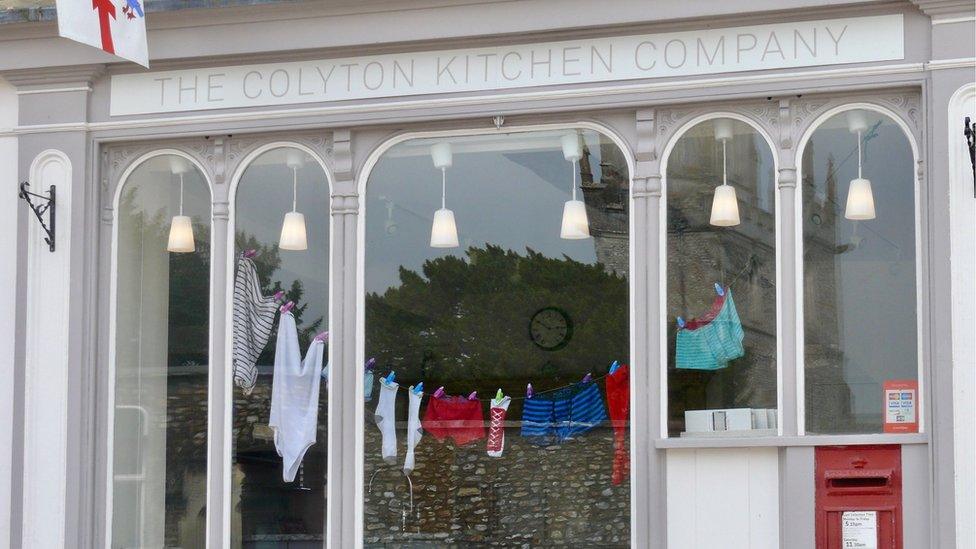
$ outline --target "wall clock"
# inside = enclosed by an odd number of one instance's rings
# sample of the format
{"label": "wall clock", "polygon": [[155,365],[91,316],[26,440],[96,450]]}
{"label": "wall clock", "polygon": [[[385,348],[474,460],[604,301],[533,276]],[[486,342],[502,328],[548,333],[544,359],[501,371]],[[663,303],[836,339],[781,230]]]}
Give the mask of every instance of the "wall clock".
{"label": "wall clock", "polygon": [[545,307],[534,313],[529,323],[529,334],[533,343],[540,348],[549,351],[554,351],[565,347],[571,339],[573,331],[573,324],[569,314],[557,307]]}

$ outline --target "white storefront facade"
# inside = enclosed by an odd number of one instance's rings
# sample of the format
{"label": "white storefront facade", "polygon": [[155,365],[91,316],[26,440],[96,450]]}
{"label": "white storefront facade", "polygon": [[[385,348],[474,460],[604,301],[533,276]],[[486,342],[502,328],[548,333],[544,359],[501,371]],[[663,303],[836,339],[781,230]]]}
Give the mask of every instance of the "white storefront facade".
{"label": "white storefront facade", "polygon": [[[149,9],[149,71],[59,38],[53,20],[0,24],[0,180],[9,191],[0,205],[0,330],[0,448],[0,545],[12,547],[841,547],[972,548],[976,537],[976,423],[971,409],[976,390],[976,184],[962,120],[976,117],[976,19],[971,1],[670,3],[549,1],[367,2],[286,2],[199,9]],[[240,360],[241,278],[253,263],[259,292],[289,302],[301,356],[328,330],[318,406],[293,479],[284,473],[272,417],[284,329],[276,328],[248,365]],[[37,216],[18,195],[25,181],[37,206],[53,186],[57,206]]]}

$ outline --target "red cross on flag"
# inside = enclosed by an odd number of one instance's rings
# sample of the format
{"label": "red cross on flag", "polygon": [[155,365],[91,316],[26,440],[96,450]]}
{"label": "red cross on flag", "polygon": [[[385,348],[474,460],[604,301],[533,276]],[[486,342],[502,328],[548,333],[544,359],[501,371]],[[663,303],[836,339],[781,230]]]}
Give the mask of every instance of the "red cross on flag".
{"label": "red cross on flag", "polygon": [[148,57],[145,18],[143,0],[57,0],[56,5],[59,35],[103,50],[109,53],[137,63],[148,68]]}

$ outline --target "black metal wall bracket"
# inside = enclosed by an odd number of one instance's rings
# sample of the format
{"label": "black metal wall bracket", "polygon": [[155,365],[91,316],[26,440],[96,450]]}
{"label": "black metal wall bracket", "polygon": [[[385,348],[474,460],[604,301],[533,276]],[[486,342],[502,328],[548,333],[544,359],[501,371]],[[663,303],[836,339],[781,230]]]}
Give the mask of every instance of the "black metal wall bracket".
{"label": "black metal wall bracket", "polygon": [[967,142],[969,154],[973,170],[974,182],[974,197],[976,197],[976,123],[971,123],[970,117],[965,117],[964,124],[964,134]]}
{"label": "black metal wall bracket", "polygon": [[[48,245],[51,252],[55,252],[56,218],[56,192],[55,185],[51,185],[48,191],[48,196],[41,195],[28,191],[29,182],[25,182],[20,185],[20,191],[19,196],[25,200],[34,213],[46,234],[45,241]],[[43,204],[35,204],[32,197],[45,201]],[[47,216],[47,224],[44,219],[45,213]]]}

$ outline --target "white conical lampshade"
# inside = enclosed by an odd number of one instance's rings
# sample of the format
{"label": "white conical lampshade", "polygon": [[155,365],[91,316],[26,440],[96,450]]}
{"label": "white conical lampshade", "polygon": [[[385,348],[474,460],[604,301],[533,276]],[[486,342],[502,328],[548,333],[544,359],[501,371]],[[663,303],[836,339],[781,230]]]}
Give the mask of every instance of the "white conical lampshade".
{"label": "white conical lampshade", "polygon": [[436,248],[453,248],[459,246],[458,234],[453,211],[444,207],[434,212],[430,241],[430,246]]}
{"label": "white conical lampshade", "polygon": [[845,218],[852,220],[870,220],[876,217],[875,205],[870,180],[862,178],[858,178],[851,181],[847,198],[845,213]]}
{"label": "white conical lampshade", "polygon": [[732,185],[723,184],[715,188],[711,212],[710,224],[712,225],[725,227],[738,225],[740,222],[739,213],[735,189]]}
{"label": "white conical lampshade", "polygon": [[169,233],[167,249],[170,252],[186,253],[195,251],[195,244],[192,226],[192,221],[189,216],[177,215],[172,218],[171,225]]}
{"label": "white conical lampshade", "polygon": [[565,202],[562,219],[560,237],[564,239],[585,239],[590,237],[587,213],[584,202],[579,200],[570,200]]}
{"label": "white conical lampshade", "polygon": [[285,214],[280,235],[279,248],[286,250],[292,250],[299,251],[307,249],[307,240],[305,219],[302,213],[292,211]]}

